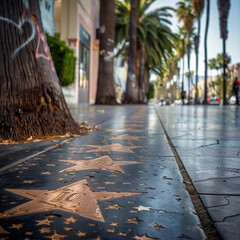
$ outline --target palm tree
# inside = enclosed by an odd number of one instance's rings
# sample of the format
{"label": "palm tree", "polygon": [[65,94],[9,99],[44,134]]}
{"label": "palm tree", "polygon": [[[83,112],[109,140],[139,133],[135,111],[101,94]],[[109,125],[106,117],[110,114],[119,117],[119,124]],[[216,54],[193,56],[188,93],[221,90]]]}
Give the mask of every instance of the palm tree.
{"label": "palm tree", "polygon": [[[177,2],[177,7],[176,11],[178,19],[178,23],[179,22],[183,21],[183,26],[187,33],[187,38],[188,40],[187,45],[188,63],[188,72],[190,72],[190,63],[191,45],[191,37],[193,33],[193,21],[195,17],[191,4],[191,0],[185,0]],[[190,101],[190,90],[189,88],[188,101]],[[188,76],[188,85],[190,85],[190,76]]]}
{"label": "palm tree", "polygon": [[100,42],[99,61],[98,82],[97,87],[96,104],[116,104],[115,89],[113,74],[113,51],[114,47],[115,29],[115,15],[114,11],[115,7],[114,0],[101,0],[100,13],[100,23],[99,38]]}
{"label": "palm tree", "polygon": [[210,0],[205,0],[207,1],[206,18],[206,25],[205,30],[204,45],[205,63],[205,72],[204,89],[204,99],[203,104],[208,104],[207,98],[208,88],[207,84],[208,72],[208,59],[207,52],[208,54],[207,49],[207,40],[209,24],[209,20],[210,4]]}
{"label": "palm tree", "polygon": [[136,69],[137,51],[137,11],[138,1],[136,0],[131,0],[130,22],[129,34],[130,44],[129,49],[128,68],[127,81],[126,92],[125,96],[124,103],[137,103],[138,101],[138,89],[136,73]]}
{"label": "palm tree", "polygon": [[[146,11],[153,1],[145,0],[140,0],[138,3],[137,37],[137,59],[136,76],[138,80],[139,92],[139,101],[142,102],[146,97],[147,79],[152,71],[156,72],[158,74],[162,74],[162,66],[164,62],[172,52],[174,46],[173,43],[174,35],[168,26],[170,23],[168,19],[171,15],[167,12],[169,8],[161,8],[151,12],[146,13]],[[116,42],[119,50],[116,56],[122,55],[122,62],[126,62],[128,57],[129,47],[129,24],[130,0],[125,0],[123,1],[116,1]]]}
{"label": "palm tree", "polygon": [[192,5],[197,18],[198,25],[198,29],[197,34],[194,39],[195,45],[196,63],[196,91],[195,100],[195,104],[198,104],[198,56],[199,50],[200,36],[201,22],[200,20],[202,12],[204,8],[204,0],[192,0]]}
{"label": "palm tree", "polygon": [[184,76],[185,78],[184,71],[185,64],[184,58],[186,51],[186,40],[187,34],[184,28],[182,27],[180,28],[179,26],[177,36],[178,36],[175,47],[176,50],[179,58],[182,59],[182,79],[181,94],[182,104],[184,104],[185,95],[184,88]]}
{"label": "palm tree", "polygon": [[[1,71],[0,76],[0,135],[2,139],[21,140],[25,140],[32,136],[36,138],[46,136],[63,135],[67,133],[79,134],[81,129],[72,117],[65,101],[48,46],[42,24],[39,1],[7,0],[9,1],[1,1],[0,14],[0,67]],[[19,21],[18,25],[13,21]],[[14,11],[9,11],[14,7]]]}
{"label": "palm tree", "polygon": [[227,21],[229,12],[230,4],[230,0],[218,0],[218,6],[220,22],[221,37],[223,40],[223,105],[225,105],[227,104],[226,97],[226,57],[226,41],[228,33],[227,26]]}

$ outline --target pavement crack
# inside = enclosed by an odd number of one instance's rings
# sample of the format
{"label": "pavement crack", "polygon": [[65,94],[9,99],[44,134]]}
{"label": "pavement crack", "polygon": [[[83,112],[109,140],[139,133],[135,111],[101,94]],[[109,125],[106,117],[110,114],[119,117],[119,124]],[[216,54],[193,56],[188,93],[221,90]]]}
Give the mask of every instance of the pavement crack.
{"label": "pavement crack", "polygon": [[230,216],[224,217],[222,221],[215,221],[215,223],[222,223],[226,221],[224,220],[227,220],[231,218],[234,218],[240,216],[240,214],[234,214],[236,215],[232,215]]}
{"label": "pavement crack", "polygon": [[198,148],[202,148],[211,146],[218,145],[220,144],[219,140],[216,140],[216,143],[209,144],[205,145],[203,145],[197,148],[198,150]]}
{"label": "pavement crack", "polygon": [[194,183],[196,183],[212,180],[220,180],[229,179],[240,178],[240,176],[234,176],[232,177],[226,177],[212,178],[205,179],[199,180],[194,181]]}

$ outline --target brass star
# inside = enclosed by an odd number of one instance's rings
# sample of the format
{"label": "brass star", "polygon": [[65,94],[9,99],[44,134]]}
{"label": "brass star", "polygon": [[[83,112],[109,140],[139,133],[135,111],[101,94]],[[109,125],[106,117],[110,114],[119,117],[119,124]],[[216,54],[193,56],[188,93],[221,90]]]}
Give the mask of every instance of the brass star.
{"label": "brass star", "polygon": [[118,226],[119,224],[115,222],[110,223],[112,224],[108,224],[111,226]]}
{"label": "brass star", "polygon": [[64,227],[65,230],[68,231],[72,230],[72,228],[70,227]]}
{"label": "brass star", "polygon": [[27,183],[31,184],[37,181],[28,180],[24,180],[26,181],[23,181],[23,183]]}
{"label": "brass star", "polygon": [[79,231],[76,235],[80,237],[83,236],[87,236],[87,233],[85,232]]}
{"label": "brass star", "polygon": [[111,132],[143,132],[146,130],[134,129],[130,128],[127,128],[123,129],[106,129],[106,131]]}
{"label": "brass star", "polygon": [[8,217],[19,216],[33,213],[52,210],[57,209],[68,212],[81,215],[81,216],[95,220],[104,222],[104,219],[102,215],[101,211],[97,202],[106,200],[116,198],[126,197],[136,195],[142,193],[136,192],[108,192],[104,191],[100,192],[92,192],[90,188],[86,179],[85,179],[55,190],[39,190],[17,189],[6,189],[6,190],[19,195],[32,199],[32,201],[29,201],[21,205],[11,209],[3,213],[0,213],[0,218],[4,218]]}
{"label": "brass star", "polygon": [[50,233],[51,231],[51,229],[49,228],[41,228],[39,231],[42,233]]}
{"label": "brass star", "polygon": [[135,148],[142,148],[142,146],[132,146],[130,147],[124,146],[118,143],[114,144],[108,145],[83,145],[89,147],[97,148],[97,149],[86,151],[88,152],[92,152],[109,151],[115,151],[129,153],[135,153],[130,149]]}
{"label": "brass star", "polygon": [[72,216],[69,218],[65,218],[66,221],[63,223],[67,224],[74,223],[78,220]]}
{"label": "brass star", "polygon": [[158,238],[156,238],[150,237],[146,234],[142,235],[136,235],[133,237],[134,239],[143,240],[153,240]]}
{"label": "brass star", "polygon": [[120,232],[119,235],[120,236],[125,236],[126,238],[127,234],[127,233]]}
{"label": "brass star", "polygon": [[51,175],[53,173],[48,171],[47,172],[43,172],[40,174],[45,175]]}
{"label": "brass star", "polygon": [[60,161],[69,163],[74,164],[76,164],[74,166],[61,170],[60,172],[78,171],[82,170],[95,169],[99,169],[109,171],[125,173],[124,172],[120,167],[122,165],[138,164],[143,162],[129,161],[114,161],[108,156],[104,156],[90,160],[60,160]]}
{"label": "brass star", "polygon": [[119,210],[118,209],[122,208],[119,204],[116,204],[112,205],[108,205],[108,207],[104,209],[115,209]]}
{"label": "brass star", "polygon": [[12,224],[12,226],[8,228],[18,229],[18,230],[23,227],[23,224]]}
{"label": "brass star", "polygon": [[55,231],[53,235],[51,236],[47,236],[45,237],[53,240],[60,240],[64,238],[69,236],[70,235],[66,235],[60,234]]}
{"label": "brass star", "polygon": [[[50,220],[46,218],[47,219],[41,220],[34,220],[37,222],[37,226],[42,225],[46,225],[50,226],[50,225],[53,221]],[[22,213],[21,215],[23,215]]]}
{"label": "brass star", "polygon": [[123,135],[112,136],[107,139],[110,140],[128,140],[141,141],[144,136],[132,136],[127,134],[123,134]]}

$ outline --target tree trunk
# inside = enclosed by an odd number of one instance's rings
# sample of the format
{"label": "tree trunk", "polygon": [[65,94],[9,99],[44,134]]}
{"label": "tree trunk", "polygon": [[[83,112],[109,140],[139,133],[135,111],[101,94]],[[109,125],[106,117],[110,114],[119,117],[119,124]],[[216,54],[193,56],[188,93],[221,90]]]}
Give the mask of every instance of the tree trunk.
{"label": "tree trunk", "polygon": [[100,15],[100,25],[99,36],[100,44],[99,61],[98,82],[97,89],[96,104],[117,104],[116,100],[115,91],[114,79],[113,74],[113,55],[115,32],[115,12],[114,14],[115,5],[114,0],[101,0]]}
{"label": "tree trunk", "polygon": [[138,87],[136,73],[136,69],[137,49],[137,17],[138,1],[136,0],[131,0],[130,22],[130,27],[129,31],[130,41],[129,55],[128,68],[127,81],[126,92],[125,96],[124,103],[130,104],[134,104],[138,103]]}
{"label": "tree trunk", "polygon": [[146,100],[146,93],[147,95],[145,80],[144,82],[145,74],[145,47],[142,43],[140,53],[140,61],[139,74],[138,78],[139,88],[139,100],[138,98],[139,103],[146,103],[145,98]]}
{"label": "tree trunk", "polygon": [[210,5],[210,0],[207,0],[206,19],[205,37],[204,42],[205,61],[205,78],[204,87],[205,85],[204,92],[204,102],[202,103],[207,104],[208,104],[207,99],[208,88],[207,86],[208,70],[208,59],[207,52],[208,54],[207,49],[207,39],[209,23],[209,19]]}
{"label": "tree trunk", "polygon": [[182,89],[181,93],[182,105],[184,105],[185,94],[184,93],[184,66],[185,68],[184,64],[185,66],[184,62],[185,52],[184,52],[182,60],[183,65],[182,70],[183,68],[182,73]]}
{"label": "tree trunk", "polygon": [[197,39],[195,39],[195,45],[196,61],[196,87],[195,102],[196,106],[198,103],[198,65],[199,53],[199,49],[200,35],[200,31],[201,27],[200,16],[198,19],[198,28]]}
{"label": "tree trunk", "polygon": [[21,140],[25,140],[31,136],[38,137],[53,135],[61,135],[68,132],[79,134],[80,128],[73,119],[69,111],[64,98],[46,40],[45,35],[43,31],[38,1],[32,0],[0,0],[0,98],[0,136],[4,139]]}
{"label": "tree trunk", "polygon": [[191,51],[191,47],[190,40],[187,46],[187,50],[188,50],[187,54],[188,60],[188,77],[187,75],[188,79],[188,104],[190,104],[190,59]]}
{"label": "tree trunk", "polygon": [[226,40],[228,35],[228,31],[227,26],[229,12],[230,4],[230,0],[218,0],[218,5],[219,15],[220,25],[221,37],[223,40],[223,105],[227,105],[226,92],[226,64]]}

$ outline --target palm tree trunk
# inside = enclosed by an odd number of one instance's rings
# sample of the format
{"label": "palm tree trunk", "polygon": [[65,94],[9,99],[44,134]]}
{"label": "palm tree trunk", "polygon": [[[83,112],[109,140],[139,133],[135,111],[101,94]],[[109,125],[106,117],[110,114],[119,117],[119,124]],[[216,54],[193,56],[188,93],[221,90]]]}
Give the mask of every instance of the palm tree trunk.
{"label": "palm tree trunk", "polygon": [[205,61],[205,77],[204,88],[205,86],[204,91],[204,102],[202,103],[207,104],[208,104],[207,99],[208,88],[207,86],[208,70],[208,57],[207,52],[208,54],[207,47],[207,39],[209,24],[209,20],[210,4],[210,0],[207,0],[206,18],[206,25],[205,32],[204,45]]}
{"label": "palm tree trunk", "polygon": [[228,33],[227,28],[227,21],[229,12],[230,4],[230,0],[218,0],[218,6],[220,23],[220,27],[221,37],[223,40],[223,105],[225,105],[227,104],[226,97],[226,41]]}
{"label": "palm tree trunk", "polygon": [[61,135],[68,132],[73,133],[80,133],[80,128],[72,117],[66,104],[50,53],[42,26],[42,23],[40,14],[39,1],[15,0],[10,0],[6,1],[1,1],[0,14],[0,91],[0,136],[4,139],[21,140],[25,140],[31,136],[36,137],[55,135]]}
{"label": "palm tree trunk", "polygon": [[115,29],[115,12],[114,14],[115,5],[114,0],[101,0],[100,15],[100,24],[99,37],[100,43],[99,60],[98,83],[97,87],[96,104],[116,104],[115,89],[113,74],[113,51],[114,47]]}
{"label": "palm tree trunk", "polygon": [[188,51],[187,55],[188,59],[188,104],[190,104],[190,61],[191,47],[190,43],[188,43],[188,47],[187,45]]}
{"label": "palm tree trunk", "polygon": [[199,51],[199,47],[200,35],[200,31],[201,27],[200,16],[198,19],[198,29],[197,38],[195,43],[196,59],[196,87],[195,102],[196,106],[198,103],[198,67]]}
{"label": "palm tree trunk", "polygon": [[145,103],[144,100],[145,102],[146,94],[146,87],[144,83],[145,71],[145,45],[143,44],[141,45],[140,56],[140,60],[139,75],[138,80],[139,78],[139,92],[138,90],[139,96],[139,100],[138,98],[139,103]]}
{"label": "palm tree trunk", "polygon": [[183,68],[182,72],[183,70],[182,75],[182,92],[181,93],[182,103],[184,106],[184,98],[185,100],[184,91],[184,66],[185,68],[184,63],[184,54],[182,59],[183,63],[183,67],[182,70]]}
{"label": "palm tree trunk", "polygon": [[127,81],[126,92],[125,96],[124,103],[131,104],[136,104],[138,101],[138,87],[136,75],[136,69],[137,49],[137,15],[138,1],[136,0],[131,0],[130,22],[129,34],[130,38],[130,44],[129,55],[128,68]]}

